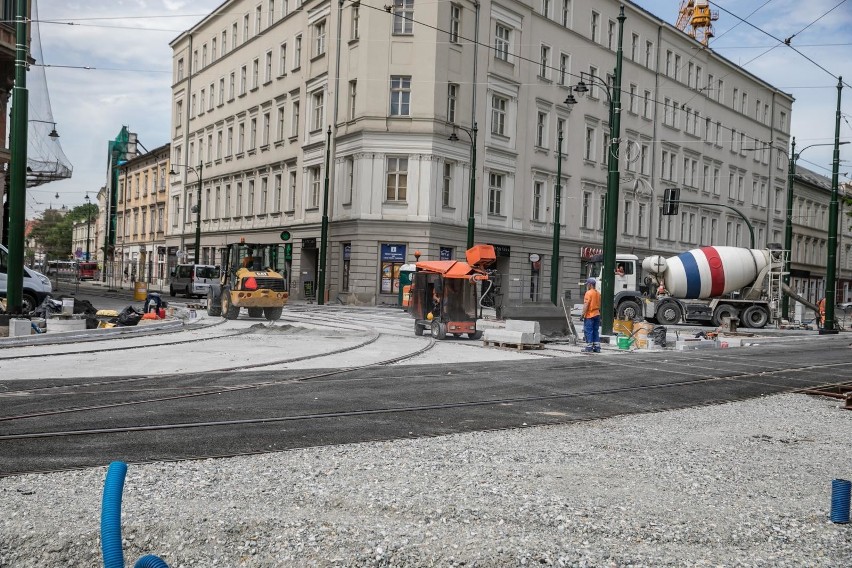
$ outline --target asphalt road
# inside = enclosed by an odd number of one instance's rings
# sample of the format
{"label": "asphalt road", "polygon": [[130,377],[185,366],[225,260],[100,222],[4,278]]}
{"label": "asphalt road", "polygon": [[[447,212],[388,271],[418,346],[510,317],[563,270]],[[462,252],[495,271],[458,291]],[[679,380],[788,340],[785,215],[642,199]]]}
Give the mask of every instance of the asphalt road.
{"label": "asphalt road", "polygon": [[0,474],[97,466],[119,459],[131,463],[276,451],[309,446],[440,435],[449,433],[563,423],[636,413],[643,413],[757,397],[829,383],[852,380],[850,337],[843,335],[723,351],[638,353],[628,357],[589,357],[535,361],[369,368],[304,379],[318,371],[232,372],[125,378],[119,382],[92,378],[86,386],[60,387],[81,384],[80,379],[3,381],[4,396],[0,400]]}

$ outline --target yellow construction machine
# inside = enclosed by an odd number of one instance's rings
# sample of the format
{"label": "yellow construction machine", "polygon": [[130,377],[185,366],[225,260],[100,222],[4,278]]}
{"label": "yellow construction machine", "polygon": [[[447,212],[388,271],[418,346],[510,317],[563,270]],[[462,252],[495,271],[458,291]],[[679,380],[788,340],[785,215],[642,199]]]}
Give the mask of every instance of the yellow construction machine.
{"label": "yellow construction machine", "polygon": [[285,245],[275,244],[251,244],[242,239],[239,243],[233,243],[224,251],[223,266],[219,282],[211,285],[207,297],[207,311],[210,316],[223,316],[227,319],[235,319],[239,316],[241,308],[245,307],[250,317],[263,317],[271,321],[279,319],[289,296],[284,250]]}

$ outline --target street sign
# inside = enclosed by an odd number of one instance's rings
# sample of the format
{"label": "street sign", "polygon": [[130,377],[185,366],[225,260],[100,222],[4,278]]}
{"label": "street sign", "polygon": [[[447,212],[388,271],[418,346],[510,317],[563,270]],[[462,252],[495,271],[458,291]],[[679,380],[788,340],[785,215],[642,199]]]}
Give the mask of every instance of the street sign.
{"label": "street sign", "polygon": [[280,238],[282,241],[286,241],[290,240],[291,236],[291,233],[287,230],[285,230],[280,233]]}

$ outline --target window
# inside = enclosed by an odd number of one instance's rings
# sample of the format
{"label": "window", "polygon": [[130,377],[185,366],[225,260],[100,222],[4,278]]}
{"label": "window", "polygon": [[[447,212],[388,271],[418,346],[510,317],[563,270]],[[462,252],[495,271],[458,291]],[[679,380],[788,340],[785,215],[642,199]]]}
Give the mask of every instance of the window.
{"label": "window", "polygon": [[291,137],[297,136],[299,131],[300,107],[300,101],[293,101],[291,111]]}
{"label": "window", "polygon": [[636,62],[639,55],[639,35],[635,33],[632,33],[631,42],[631,60]]}
{"label": "window", "polygon": [[502,194],[505,178],[504,174],[493,173],[489,173],[489,203],[488,214],[501,215],[501,210]]}
{"label": "window", "polygon": [[250,121],[250,130],[249,149],[253,151],[256,147],[257,131],[257,119],[253,117]]}
{"label": "window", "polygon": [[645,175],[649,175],[649,166],[650,148],[649,144],[645,143],[641,144],[640,157],[640,173]]}
{"label": "window", "polygon": [[229,81],[228,100],[233,101],[235,97],[235,72],[231,72],[229,76]]}
{"label": "window", "polygon": [[296,35],[294,42],[294,65],[293,69],[295,70],[300,68],[301,62],[302,40],[302,35]]}
{"label": "window", "polygon": [[232,212],[231,207],[231,185],[226,183],[225,188],[225,204],[224,217],[230,217]]}
{"label": "window", "polygon": [[233,127],[228,127],[227,132],[227,136],[226,157],[230,157],[233,153]]}
{"label": "window", "polygon": [[207,66],[207,52],[208,54],[207,44],[202,45],[202,68],[203,68]]}
{"label": "window", "polygon": [[391,76],[391,101],[390,116],[410,116],[410,96],[411,80],[410,76]]}
{"label": "window", "polygon": [[236,22],[232,24],[231,46],[231,50],[235,49],[237,45],[237,32],[238,26]]}
{"label": "window", "polygon": [[208,111],[212,111],[214,107],[215,92],[214,85],[212,82],[209,86],[209,94]]}
{"label": "window", "polygon": [[353,80],[349,82],[349,119],[352,120],[355,118],[356,109],[357,89],[357,80]]}
{"label": "window", "polygon": [[413,33],[414,0],[394,0],[393,35],[407,35]]}
{"label": "window", "polygon": [[312,105],[313,109],[312,116],[312,131],[322,130],[324,118],[324,91],[318,91],[312,95]]}
{"label": "window", "polygon": [[551,4],[551,0],[541,0],[541,14],[546,18],[550,18]]}
{"label": "window", "polygon": [[243,43],[247,42],[249,38],[249,15],[245,14],[243,18],[243,32],[242,39]]}
{"label": "window", "polygon": [[250,216],[254,214],[255,192],[255,182],[253,179],[248,181],[248,189],[247,202],[246,215]]}
{"label": "window", "polygon": [[443,166],[442,195],[442,207],[451,207],[451,197],[453,168],[453,164],[450,162],[445,162]]}
{"label": "window", "polygon": [[672,77],[674,72],[673,67],[673,53],[669,50],[667,50],[665,60],[665,75],[668,77]]}
{"label": "window", "polygon": [[245,147],[245,124],[240,122],[238,130],[238,141],[237,154],[243,154]]}
{"label": "window", "polygon": [[451,4],[450,9],[449,38],[450,43],[458,43],[459,41],[461,11],[461,7],[455,4]]}
{"label": "window", "polygon": [[273,213],[278,213],[281,211],[282,189],[282,175],[277,173],[274,177],[274,186],[273,205],[272,209]]}
{"label": "window", "polygon": [[511,30],[504,25],[497,23],[495,27],[495,35],[494,46],[495,58],[505,61],[509,61]]}
{"label": "window", "polygon": [[633,202],[629,199],[625,199],[623,202],[623,208],[622,231],[625,234],[632,234],[632,206]]}
{"label": "window", "polygon": [[638,95],[637,97],[638,86],[635,84],[630,84],[629,89],[629,111],[634,114],[638,114]]}
{"label": "window", "polygon": [[252,89],[257,89],[259,85],[259,59],[255,58],[252,63]]}
{"label": "window", "polygon": [[213,149],[213,137],[212,133],[208,134],[207,141],[207,162],[211,162],[212,161]]}
{"label": "window", "polygon": [[236,185],[236,193],[235,216],[242,216],[242,207],[243,197],[242,186],[242,182],[238,182]]}
{"label": "window", "polygon": [[181,81],[184,77],[184,58],[183,60],[182,58],[178,60],[177,65],[177,81]]}
{"label": "window", "polygon": [[667,150],[662,150],[661,155],[661,179],[669,181],[675,181],[674,177],[675,173],[675,163],[676,155]]}
{"label": "window", "polygon": [[541,45],[540,50],[540,55],[539,76],[543,78],[548,79],[550,74],[550,47],[545,45]]}
{"label": "window", "polygon": [[609,19],[607,29],[607,45],[608,49],[613,50],[615,41],[614,42],[615,30],[615,22]]}
{"label": "window", "polygon": [[314,25],[314,57],[316,57],[325,54],[326,48],[326,21],[323,20]]}
{"label": "window", "polygon": [[261,189],[259,209],[259,214],[264,214],[267,212],[268,190],[268,178],[264,177],[261,180]]}
{"label": "window", "polygon": [[544,183],[541,181],[534,181],[533,185],[532,208],[532,220],[537,221],[541,221],[541,216],[542,202],[544,190]]}
{"label": "window", "polygon": [[546,143],[547,137],[547,113],[540,111],[537,113],[536,132],[536,146],[542,148],[547,147]]}
{"label": "window", "polygon": [[642,114],[643,118],[650,119],[651,117],[651,91],[645,89],[643,99],[643,109]]}
{"label": "window", "polygon": [[638,208],[637,219],[637,230],[636,234],[639,236],[645,236],[645,228],[646,208],[646,204],[639,204]]}
{"label": "window", "polygon": [[178,129],[182,124],[183,105],[183,101],[177,101],[175,105],[175,125]]}
{"label": "window", "polygon": [[350,156],[345,158],[345,183],[343,200],[343,204],[351,204],[354,187],[354,167],[355,163],[353,157]]}
{"label": "window", "polygon": [[281,77],[286,75],[286,65],[287,51],[287,47],[286,43],[282,43],[279,47],[279,63],[278,76]]}
{"label": "window", "polygon": [[451,123],[455,123],[456,119],[457,99],[459,86],[455,84],[448,84],[447,109],[447,121]]}
{"label": "window", "polygon": [[261,32],[262,26],[262,8],[259,4],[255,10],[255,19],[254,32],[256,36]]}
{"label": "window", "polygon": [[264,83],[269,83],[272,78],[272,61],[273,55],[271,50],[265,54]]}
{"label": "window", "polygon": [[400,157],[389,157],[387,160],[387,174],[386,201],[405,201],[407,193],[407,173],[408,159]]}
{"label": "window", "polygon": [[653,54],[653,43],[650,41],[646,41],[645,46],[645,65],[648,69],[652,68]]}
{"label": "window", "polygon": [[581,221],[581,228],[590,228],[590,217],[591,197],[591,193],[586,190],[583,194],[582,204]]}
{"label": "window", "polygon": [[217,133],[217,140],[216,159],[219,160],[222,158],[223,144],[223,133],[220,129]]}
{"label": "window", "polygon": [[239,95],[245,95],[247,90],[247,66],[243,65],[240,71],[240,90]]}
{"label": "window", "polygon": [[225,81],[224,77],[219,79],[218,100],[218,105],[224,105],[225,89]]}
{"label": "window", "polygon": [[692,158],[684,157],[683,160],[683,182],[686,187],[697,188],[697,169],[698,161]]}
{"label": "window", "polygon": [[271,116],[270,112],[266,112],[263,116],[262,136],[261,138],[262,146],[268,146],[270,139],[270,128]]}
{"label": "window", "polygon": [[596,133],[596,129],[590,126],[586,126],[585,134],[584,155],[585,160],[593,161],[595,158]]}
{"label": "window", "polygon": [[360,6],[357,4],[351,5],[351,40],[358,40],[360,37],[360,32],[359,28],[360,22],[360,17],[359,10]]}
{"label": "window", "polygon": [[496,135],[505,136],[505,122],[508,99],[505,98],[498,95],[492,95],[492,102],[491,125],[491,132]]}
{"label": "window", "polygon": [[561,24],[565,27],[570,27],[571,19],[571,0],[562,0],[561,19]]}
{"label": "window", "polygon": [[560,66],[559,85],[567,85],[569,81],[568,76],[570,72],[570,54],[560,54]]}
{"label": "window", "polygon": [[590,33],[590,37],[593,42],[597,42],[599,39],[599,33],[600,17],[599,13],[593,11],[591,12]]}
{"label": "window", "polygon": [[287,208],[291,211],[295,210],[296,195],[297,183],[297,172],[292,168],[289,173],[288,188],[288,201]]}

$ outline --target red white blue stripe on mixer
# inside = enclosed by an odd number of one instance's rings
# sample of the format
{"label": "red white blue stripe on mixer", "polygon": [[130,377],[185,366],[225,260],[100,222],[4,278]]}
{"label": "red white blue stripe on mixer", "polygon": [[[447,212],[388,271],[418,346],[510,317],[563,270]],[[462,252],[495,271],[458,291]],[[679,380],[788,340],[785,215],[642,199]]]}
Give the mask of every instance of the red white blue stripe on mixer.
{"label": "red white blue stripe on mixer", "polygon": [[691,250],[669,259],[665,277],[666,288],[672,296],[685,299],[711,298],[737,290],[752,283],[760,272],[769,262],[765,251],[733,247],[717,247],[709,246]]}

